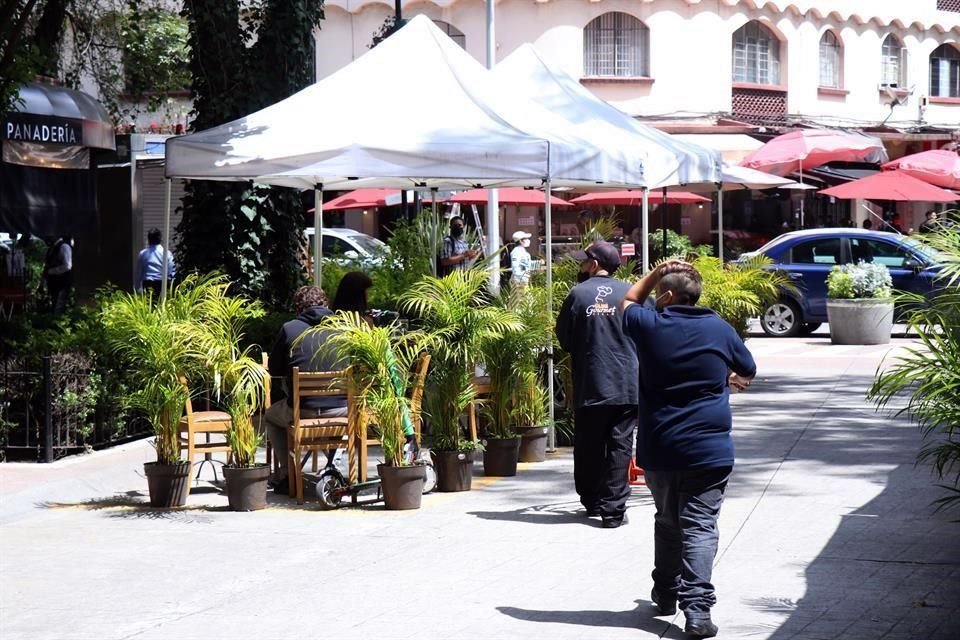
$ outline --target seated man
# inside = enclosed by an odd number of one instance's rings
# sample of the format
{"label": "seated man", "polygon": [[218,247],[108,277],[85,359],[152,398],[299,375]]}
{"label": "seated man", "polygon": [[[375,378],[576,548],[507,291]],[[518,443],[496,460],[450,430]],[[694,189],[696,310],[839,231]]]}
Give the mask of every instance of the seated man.
{"label": "seated man", "polygon": [[[293,367],[298,367],[301,372],[333,371],[341,368],[335,357],[320,350],[326,338],[323,331],[310,333],[298,340],[305,332],[321,323],[324,318],[332,314],[327,305],[327,296],[320,288],[313,286],[300,287],[293,298],[297,317],[282,326],[269,357],[269,369],[274,376],[285,376],[284,385],[286,399],[273,402],[264,415],[267,425],[267,435],[276,455],[279,467],[278,474],[271,480],[271,485],[276,493],[287,493],[289,489],[287,427],[291,424],[293,417],[291,376]],[[323,396],[303,399],[301,406],[301,417],[307,418],[347,416],[347,396]]]}

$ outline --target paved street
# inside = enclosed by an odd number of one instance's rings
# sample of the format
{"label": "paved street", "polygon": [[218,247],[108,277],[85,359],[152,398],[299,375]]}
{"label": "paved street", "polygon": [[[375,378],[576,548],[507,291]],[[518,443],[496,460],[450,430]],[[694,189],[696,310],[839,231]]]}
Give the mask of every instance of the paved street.
{"label": "paved street", "polygon": [[[582,516],[572,488],[571,451],[562,449],[544,463],[523,465],[516,479],[476,479],[470,494],[429,494],[418,512],[385,512],[380,505],[323,512],[278,499],[260,513],[231,513],[216,488],[203,481],[184,510],[158,511],[143,507],[146,490],[141,464],[153,458],[149,444],[142,442],[50,465],[0,464],[0,636],[3,640],[282,638],[508,638],[605,639],[682,638],[683,617],[655,617],[650,603],[653,507],[645,487],[634,489],[628,526],[608,531]],[[821,335],[780,341],[756,336],[749,341],[761,371],[750,391],[734,397],[738,462],[721,516],[721,539],[714,577],[720,599],[713,613],[722,638],[942,640],[960,639],[960,527],[957,513],[933,514],[930,504],[939,494],[928,469],[913,466],[920,440],[916,427],[875,412],[863,395],[884,356],[912,343],[900,337],[888,346],[834,347]]]}

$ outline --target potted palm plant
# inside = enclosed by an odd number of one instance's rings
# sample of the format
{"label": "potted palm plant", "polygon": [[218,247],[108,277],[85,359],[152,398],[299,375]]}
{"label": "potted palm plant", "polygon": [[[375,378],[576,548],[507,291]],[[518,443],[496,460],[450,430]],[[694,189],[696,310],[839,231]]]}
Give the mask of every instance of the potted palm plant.
{"label": "potted palm plant", "polygon": [[420,507],[426,470],[424,465],[414,463],[404,457],[404,447],[408,438],[414,435],[408,393],[413,380],[411,369],[413,363],[424,347],[424,334],[412,331],[401,335],[395,325],[376,327],[355,312],[337,314],[325,320],[316,330],[324,332],[327,337],[323,349],[332,351],[346,362],[345,372],[359,405],[359,410],[376,424],[384,456],[384,462],[377,467],[387,510],[416,509]]}
{"label": "potted palm plant", "polygon": [[430,417],[433,442],[431,452],[436,464],[439,491],[469,491],[472,475],[472,453],[480,444],[461,436],[460,418],[474,398],[471,376],[475,363],[479,361],[483,344],[506,331],[518,328],[520,323],[512,312],[492,305],[486,286],[487,275],[485,271],[475,269],[454,272],[442,278],[426,276],[400,297],[402,308],[417,318],[422,330],[430,337],[431,367],[425,397],[426,413]]}
{"label": "potted palm plant", "polygon": [[265,508],[269,466],[255,461],[261,437],[253,423],[253,416],[263,405],[268,375],[262,364],[250,355],[253,347],[241,348],[244,326],[249,320],[263,316],[263,311],[259,304],[229,293],[230,282],[222,276],[211,279],[197,304],[197,321],[186,326],[186,333],[193,348],[192,356],[212,379],[213,389],[232,419],[227,439],[230,446],[231,460],[224,468],[229,506],[235,511],[251,511]]}
{"label": "potted palm plant", "polygon": [[132,379],[140,380],[140,386],[125,399],[128,406],[141,410],[153,428],[157,460],[144,466],[148,482],[151,506],[162,507],[182,506],[186,501],[189,488],[190,463],[180,458],[179,423],[189,392],[181,381],[181,376],[188,375],[197,368],[189,330],[190,323],[197,320],[199,303],[212,280],[189,276],[160,302],[153,302],[149,296],[118,292],[106,300],[100,317],[108,344],[120,357]]}
{"label": "potted palm plant", "polygon": [[863,262],[834,266],[827,277],[827,313],[832,343],[842,345],[860,345],[885,344],[890,342],[893,322],[894,304],[892,294],[892,279],[886,266],[876,263]]}
{"label": "potted palm plant", "polygon": [[482,352],[483,362],[490,378],[490,395],[484,410],[489,425],[483,457],[485,474],[489,476],[515,476],[521,443],[520,427],[542,427],[542,423],[532,424],[525,422],[528,416],[518,415],[518,410],[530,409],[530,394],[535,394],[540,353],[551,339],[551,325],[543,287],[532,286],[528,288],[515,288],[496,299],[496,306],[514,315],[516,322],[514,326],[488,338],[483,344]]}
{"label": "potted palm plant", "polygon": [[548,432],[550,424],[549,413],[549,395],[546,389],[538,383],[538,377],[536,371],[524,373],[522,381],[516,392],[512,410],[513,419],[517,425],[517,430],[521,438],[519,453],[519,462],[543,462],[546,458],[546,448]]}

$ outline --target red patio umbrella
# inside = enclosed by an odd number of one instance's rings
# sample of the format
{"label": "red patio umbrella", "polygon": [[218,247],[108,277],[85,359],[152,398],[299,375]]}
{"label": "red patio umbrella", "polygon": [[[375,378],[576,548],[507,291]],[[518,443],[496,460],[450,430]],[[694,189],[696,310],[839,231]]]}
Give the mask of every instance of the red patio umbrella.
{"label": "red patio umbrella", "polygon": [[[351,191],[323,204],[323,212],[353,209],[360,209],[384,207],[397,205],[401,203],[401,189],[368,188]],[[423,202],[429,202],[431,197],[428,193],[421,196]],[[438,198],[436,202],[443,202],[443,198]],[[314,209],[310,208],[307,213],[312,213]]]}
{"label": "red patio umbrella", "polygon": [[960,200],[960,196],[898,171],[885,171],[867,177],[823,190],[818,193],[842,199],[859,199],[928,202],[952,202]]}
{"label": "red patio umbrella", "polygon": [[[500,188],[498,192],[498,200],[501,205],[521,205],[536,206],[545,204],[544,192],[536,189],[510,188]],[[488,193],[486,189],[473,189],[461,193],[449,198],[447,202],[465,204],[486,204],[488,200]],[[551,206],[559,206],[563,207],[572,206],[569,202],[555,196],[551,196]]]}
{"label": "red patio umbrella", "polygon": [[882,169],[887,170],[897,169],[902,172],[929,183],[941,187],[951,189],[960,189],[960,152],[945,150],[929,150],[900,158],[882,165]]}
{"label": "red patio umbrella", "polygon": [[[625,191],[595,192],[575,198],[570,202],[585,205],[614,205],[633,206],[642,204],[642,192],[634,190]],[[680,191],[672,192],[668,191],[666,195],[666,204],[685,204],[708,203],[710,199],[696,194]],[[662,194],[657,192],[651,192],[649,196],[650,202],[655,204],[663,202]]]}
{"label": "red patio umbrella", "polygon": [[778,136],[770,140],[762,147],[753,152],[741,161],[742,166],[784,176],[797,171],[802,172],[804,168],[810,169],[834,161],[844,161],[883,162],[888,159],[882,143],[876,139],[862,134],[826,129],[802,129]]}

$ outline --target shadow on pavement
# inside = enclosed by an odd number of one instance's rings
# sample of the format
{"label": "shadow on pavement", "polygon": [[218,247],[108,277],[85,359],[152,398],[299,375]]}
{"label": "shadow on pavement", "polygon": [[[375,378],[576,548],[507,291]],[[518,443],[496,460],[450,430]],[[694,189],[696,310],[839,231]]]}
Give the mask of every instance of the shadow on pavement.
{"label": "shadow on pavement", "polygon": [[567,624],[594,627],[603,627],[637,629],[664,638],[678,639],[686,637],[680,628],[670,622],[653,617],[655,612],[653,604],[647,600],[637,600],[637,606],[634,610],[622,611],[582,610],[563,611],[553,610],[535,610],[504,606],[496,607],[500,613],[521,620],[534,622]]}
{"label": "shadow on pavement", "polygon": [[958,514],[934,514],[931,502],[938,492],[930,476],[910,465],[900,465],[889,474],[886,488],[879,496],[845,516],[826,546],[805,571],[806,592],[799,601],[764,599],[745,603],[759,610],[790,614],[785,622],[769,637],[773,640],[804,638],[922,638],[926,640],[954,640],[960,637],[960,525],[949,520]]}

